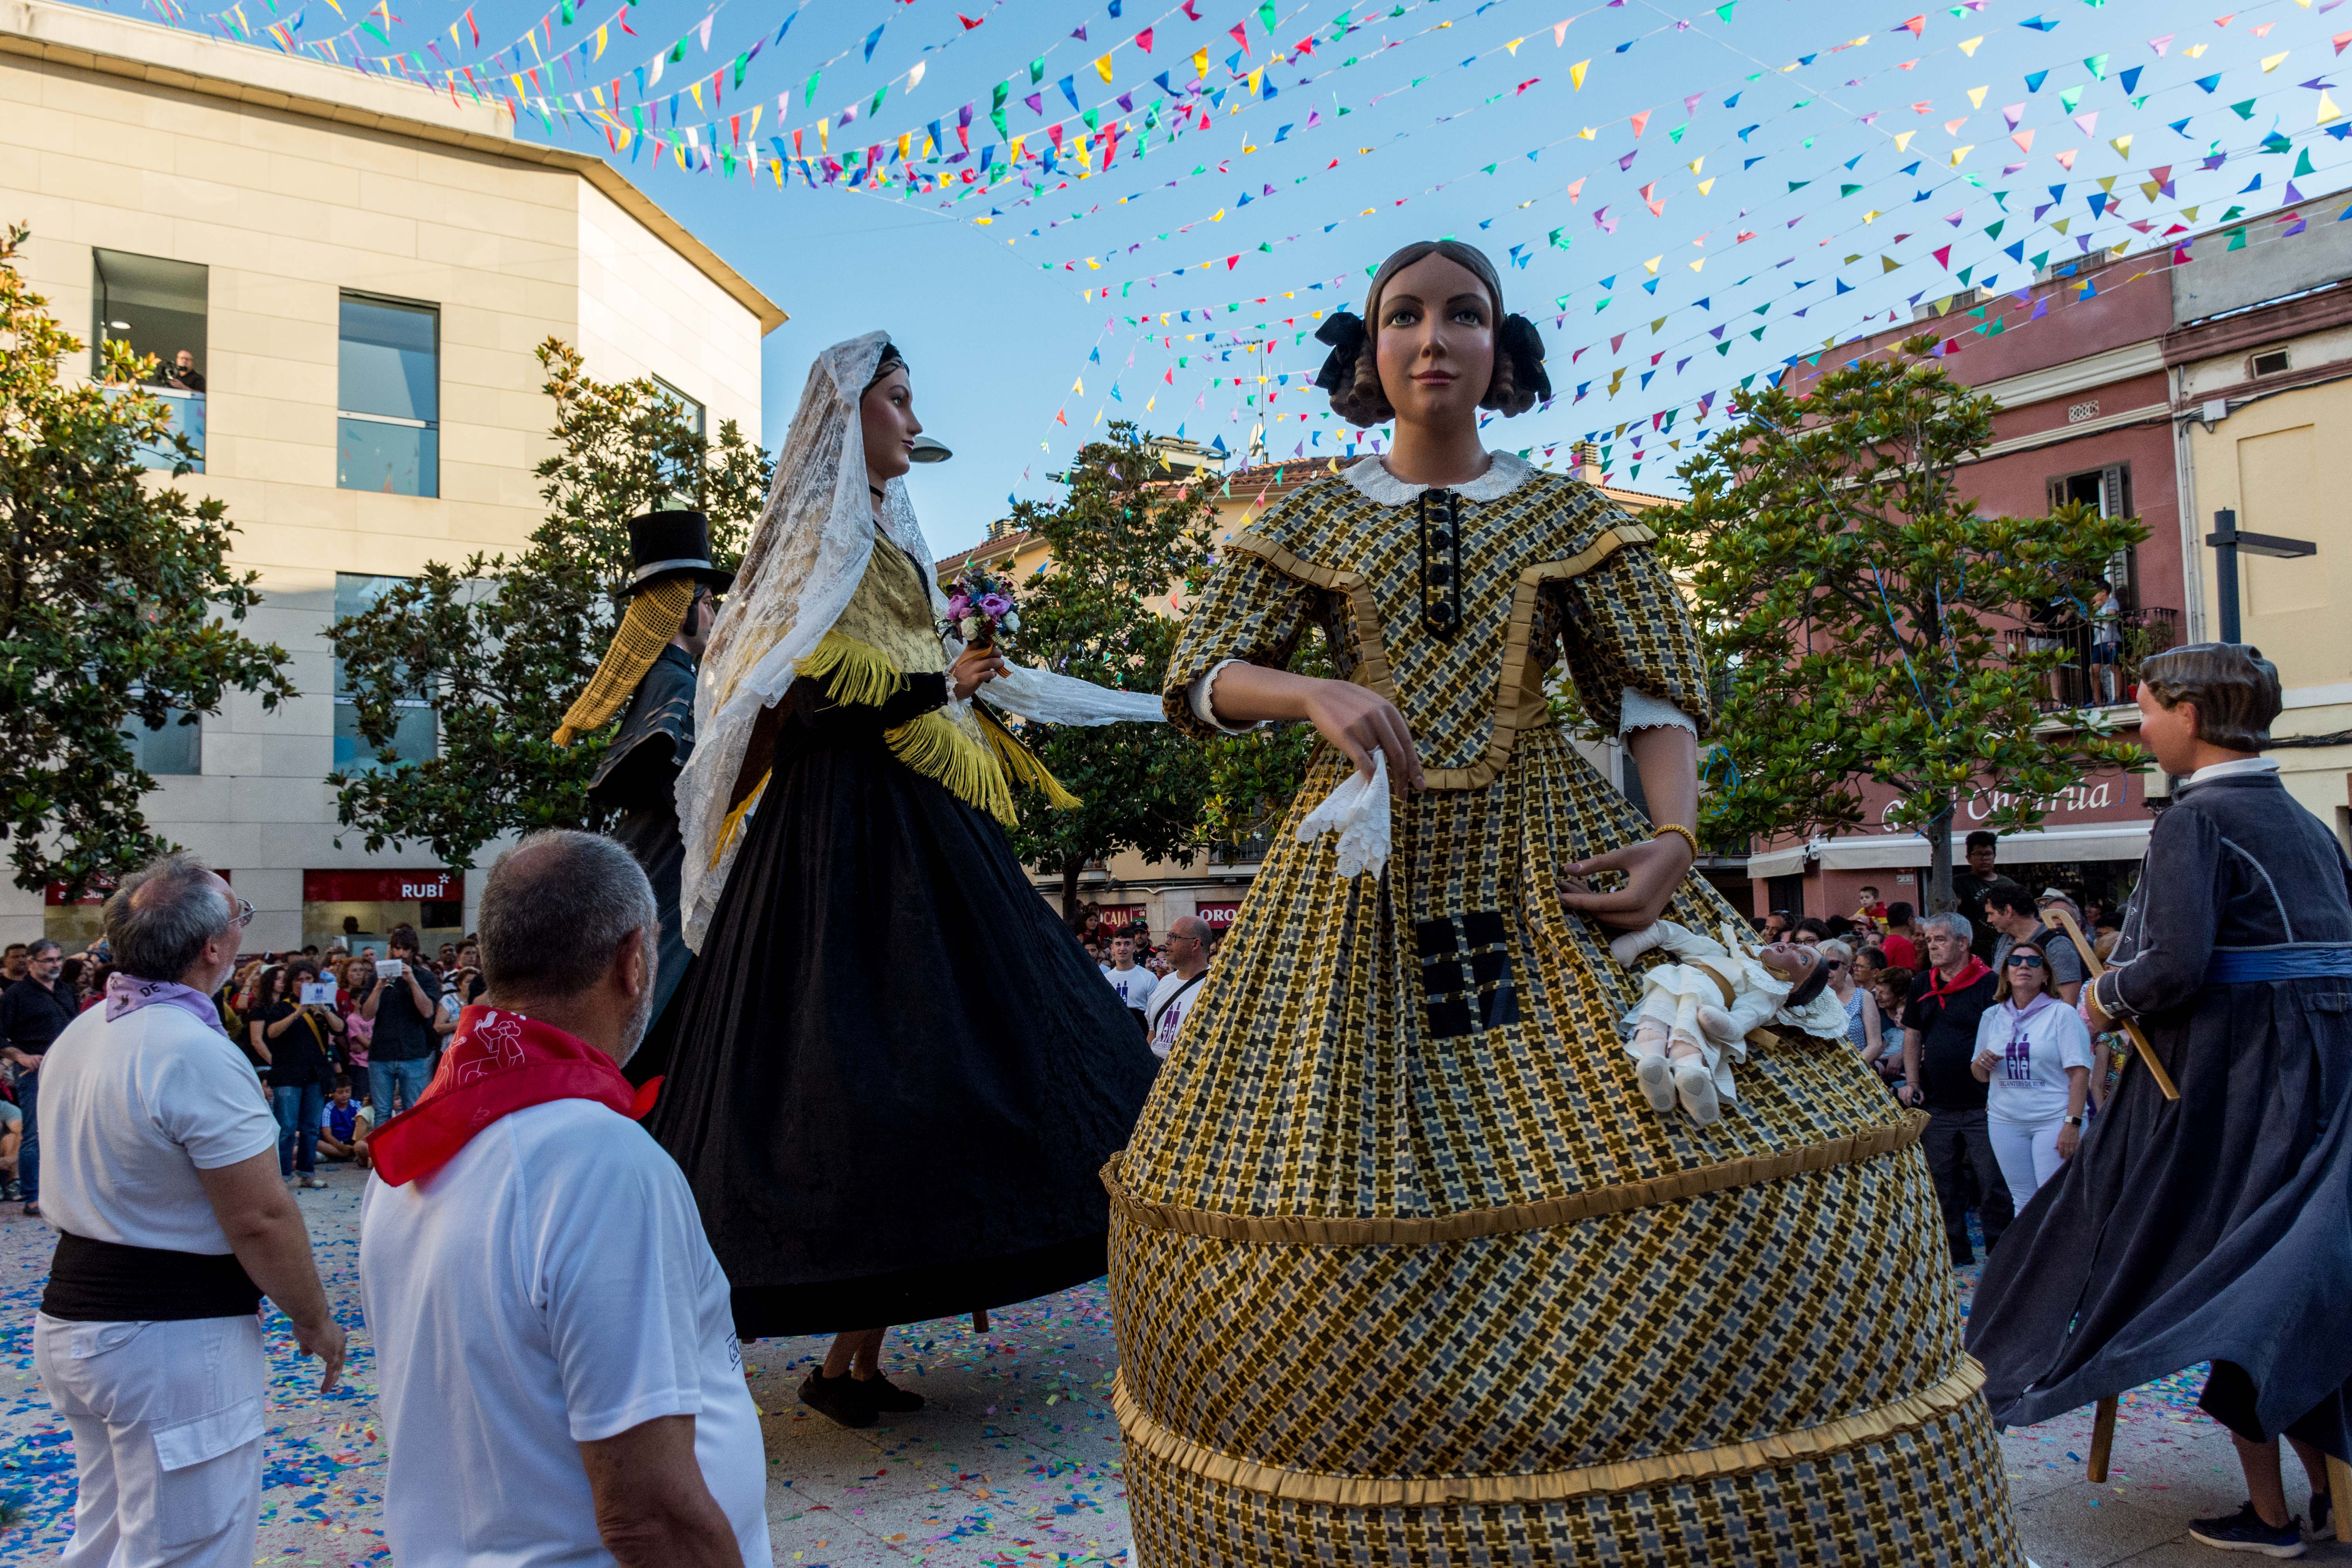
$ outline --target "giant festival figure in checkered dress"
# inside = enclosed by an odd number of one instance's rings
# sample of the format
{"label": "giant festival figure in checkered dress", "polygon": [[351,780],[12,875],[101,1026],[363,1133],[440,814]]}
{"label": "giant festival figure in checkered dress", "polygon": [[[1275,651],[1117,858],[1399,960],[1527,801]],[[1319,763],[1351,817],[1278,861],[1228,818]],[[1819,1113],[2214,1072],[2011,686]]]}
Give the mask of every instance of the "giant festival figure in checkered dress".
{"label": "giant festival figure in checkered dress", "polygon": [[[1376,274],[1363,316],[1326,323],[1334,407],[1361,426],[1396,417],[1396,447],[1290,497],[1228,544],[1168,672],[1168,716],[1203,737],[1267,719],[1308,719],[1328,739],[1124,1152],[1106,1171],[1129,1502],[1141,1568],[1286,1568],[1303,1563],[2022,1563],[2002,1466],[1962,1328],[1914,1115],[1897,1109],[1844,1042],[1783,1030],[1750,1036],[1738,1100],[1711,1126],[1649,1103],[1619,1039],[1640,978],[1609,955],[1612,936],[1664,917],[1705,931],[1737,917],[1691,868],[1695,745],[1710,711],[1703,662],[1685,607],[1640,526],[1591,487],[1477,447],[1476,407],[1519,413],[1548,390],[1534,328],[1504,313],[1495,268],[1468,246],[1423,241]],[[1573,750],[1547,710],[1544,680],[1562,665],[1588,716],[1628,734],[1656,821],[1648,823]],[[1350,818],[1338,850],[1314,828],[1389,799],[1361,789],[1341,812],[1311,809],[1352,775],[1394,780],[1393,826]],[[1300,637],[1319,628],[1346,681],[1313,681],[1286,670]]]}

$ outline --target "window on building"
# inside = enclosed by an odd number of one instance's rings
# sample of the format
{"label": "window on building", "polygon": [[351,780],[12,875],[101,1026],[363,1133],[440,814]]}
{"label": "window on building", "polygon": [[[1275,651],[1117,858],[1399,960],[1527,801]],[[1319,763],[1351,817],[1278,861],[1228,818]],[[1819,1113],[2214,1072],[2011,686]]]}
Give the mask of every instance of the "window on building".
{"label": "window on building", "polygon": [[[333,763],[335,771],[346,773],[373,770],[384,765],[361,731],[356,701],[348,689],[342,659],[336,658],[333,668],[334,702]],[[437,723],[421,689],[414,698],[396,702],[397,725],[390,749],[398,763],[421,763],[431,759],[437,753]],[[335,616],[339,619],[364,613],[386,594],[406,581],[400,577],[337,574]]]}
{"label": "window on building", "polygon": [[2260,377],[2285,373],[2292,367],[2288,348],[2283,345],[2258,351],[2250,357],[2249,368],[2252,376]]}
{"label": "window on building", "polygon": [[[2048,494],[2052,509],[2066,504],[2082,504],[2093,508],[2102,517],[2133,516],[2129,465],[2112,464],[2102,468],[2049,479]],[[2136,548],[2127,546],[2111,557],[2105,575],[2116,587],[2120,600],[2126,610],[2137,608]]]}
{"label": "window on building", "polygon": [[437,497],[438,312],[435,307],[346,293],[341,299],[339,366],[338,488],[415,496]]}
{"label": "window on building", "polygon": [[[135,765],[155,776],[193,775],[201,773],[201,724],[181,722],[187,716],[184,710],[169,708],[163,724],[152,730],[135,711],[126,716],[120,731],[131,750]],[[134,686],[130,694],[134,700],[143,695],[142,689]]]}
{"label": "window on building", "polygon": [[704,405],[659,376],[652,376],[652,381],[658,394],[679,407],[697,437],[707,438],[707,416]]}
{"label": "window on building", "polygon": [[[207,325],[208,270],[205,266],[104,249],[92,249],[91,374],[103,374],[106,343],[123,342],[135,355],[152,356],[156,363],[144,387],[170,408],[174,431],[186,435],[200,454],[193,468],[200,473],[205,436],[205,377],[208,362]],[[176,450],[160,446],[140,449],[142,466],[169,470],[179,458]]]}

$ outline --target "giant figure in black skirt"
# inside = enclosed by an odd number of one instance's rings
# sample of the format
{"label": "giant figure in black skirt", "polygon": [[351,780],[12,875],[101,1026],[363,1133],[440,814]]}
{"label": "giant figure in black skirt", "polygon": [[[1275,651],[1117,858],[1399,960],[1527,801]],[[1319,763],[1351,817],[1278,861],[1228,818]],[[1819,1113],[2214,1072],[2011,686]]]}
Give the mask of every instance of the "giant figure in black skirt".
{"label": "giant figure in black skirt", "polygon": [[2251,1497],[2238,1515],[2196,1521],[2191,1532],[2210,1544],[2279,1556],[2301,1555],[2302,1539],[2284,1500],[2277,1438],[2292,1440],[2312,1479],[2314,1525],[2334,1524],[2324,1456],[2352,1458],[2352,867],[2334,833],[2291,797],[2261,750],[2282,703],[2276,668],[2245,645],[2200,644],[2162,653],[2141,668],[2141,741],[2168,773],[2188,777],[2158,819],[2111,966],[2084,994],[2095,1032],[2115,1018],[2137,1020],[2179,1089],[2168,1101],[2147,1069],[2132,1060],[2074,1158],[2034,1196],[1991,1254],[1969,1321],[1969,1347],[1987,1367],[1986,1394],[1998,1421],[2032,1424],[2204,1362],[2213,1365],[2200,1404],[2233,1435]]}
{"label": "giant figure in black skirt", "polygon": [[1066,724],[1160,719],[1159,699],[1049,675],[952,639],[903,482],[918,432],[906,364],[879,332],[830,348],[813,367],[764,510],[712,637],[698,686],[699,742],[677,791],[686,849],[680,904],[697,962],[678,999],[677,1045],[650,1128],[688,1174],[746,1337],[836,1332],[831,1356],[801,1391],[804,1401],[850,1426],[922,1403],[878,1375],[883,1327],[1027,1300],[1103,1274],[1108,1213],[1097,1169],[1126,1141],[1156,1064],[1114,991],[1034,889],[1004,837],[1015,776],[1059,792],[998,712]]}

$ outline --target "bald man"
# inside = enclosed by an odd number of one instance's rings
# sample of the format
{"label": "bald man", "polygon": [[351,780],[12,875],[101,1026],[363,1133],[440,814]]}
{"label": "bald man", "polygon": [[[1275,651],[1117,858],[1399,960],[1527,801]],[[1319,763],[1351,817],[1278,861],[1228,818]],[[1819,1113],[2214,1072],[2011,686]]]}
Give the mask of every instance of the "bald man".
{"label": "bald man", "polygon": [[1194,916],[1182,916],[1172,921],[1166,947],[1171,969],[1157,984],[1147,1002],[1145,1012],[1150,1042],[1154,1054],[1164,1060],[1168,1057],[1188,1012],[1198,998],[1208,970],[1211,930],[1205,921]]}

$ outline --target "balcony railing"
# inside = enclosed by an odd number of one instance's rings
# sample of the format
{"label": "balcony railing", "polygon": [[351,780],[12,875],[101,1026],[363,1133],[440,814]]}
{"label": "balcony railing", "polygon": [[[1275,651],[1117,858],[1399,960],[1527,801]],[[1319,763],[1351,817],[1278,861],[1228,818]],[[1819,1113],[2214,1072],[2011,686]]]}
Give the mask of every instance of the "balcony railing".
{"label": "balcony railing", "polygon": [[2113,616],[2117,640],[2103,645],[2099,639],[2100,619],[2074,616],[2003,632],[2004,642],[2014,656],[2055,646],[2063,653],[2063,662],[2047,679],[2038,704],[2043,711],[2053,712],[2134,701],[2141,661],[2178,643],[2179,611],[2167,607],[2147,607]]}

